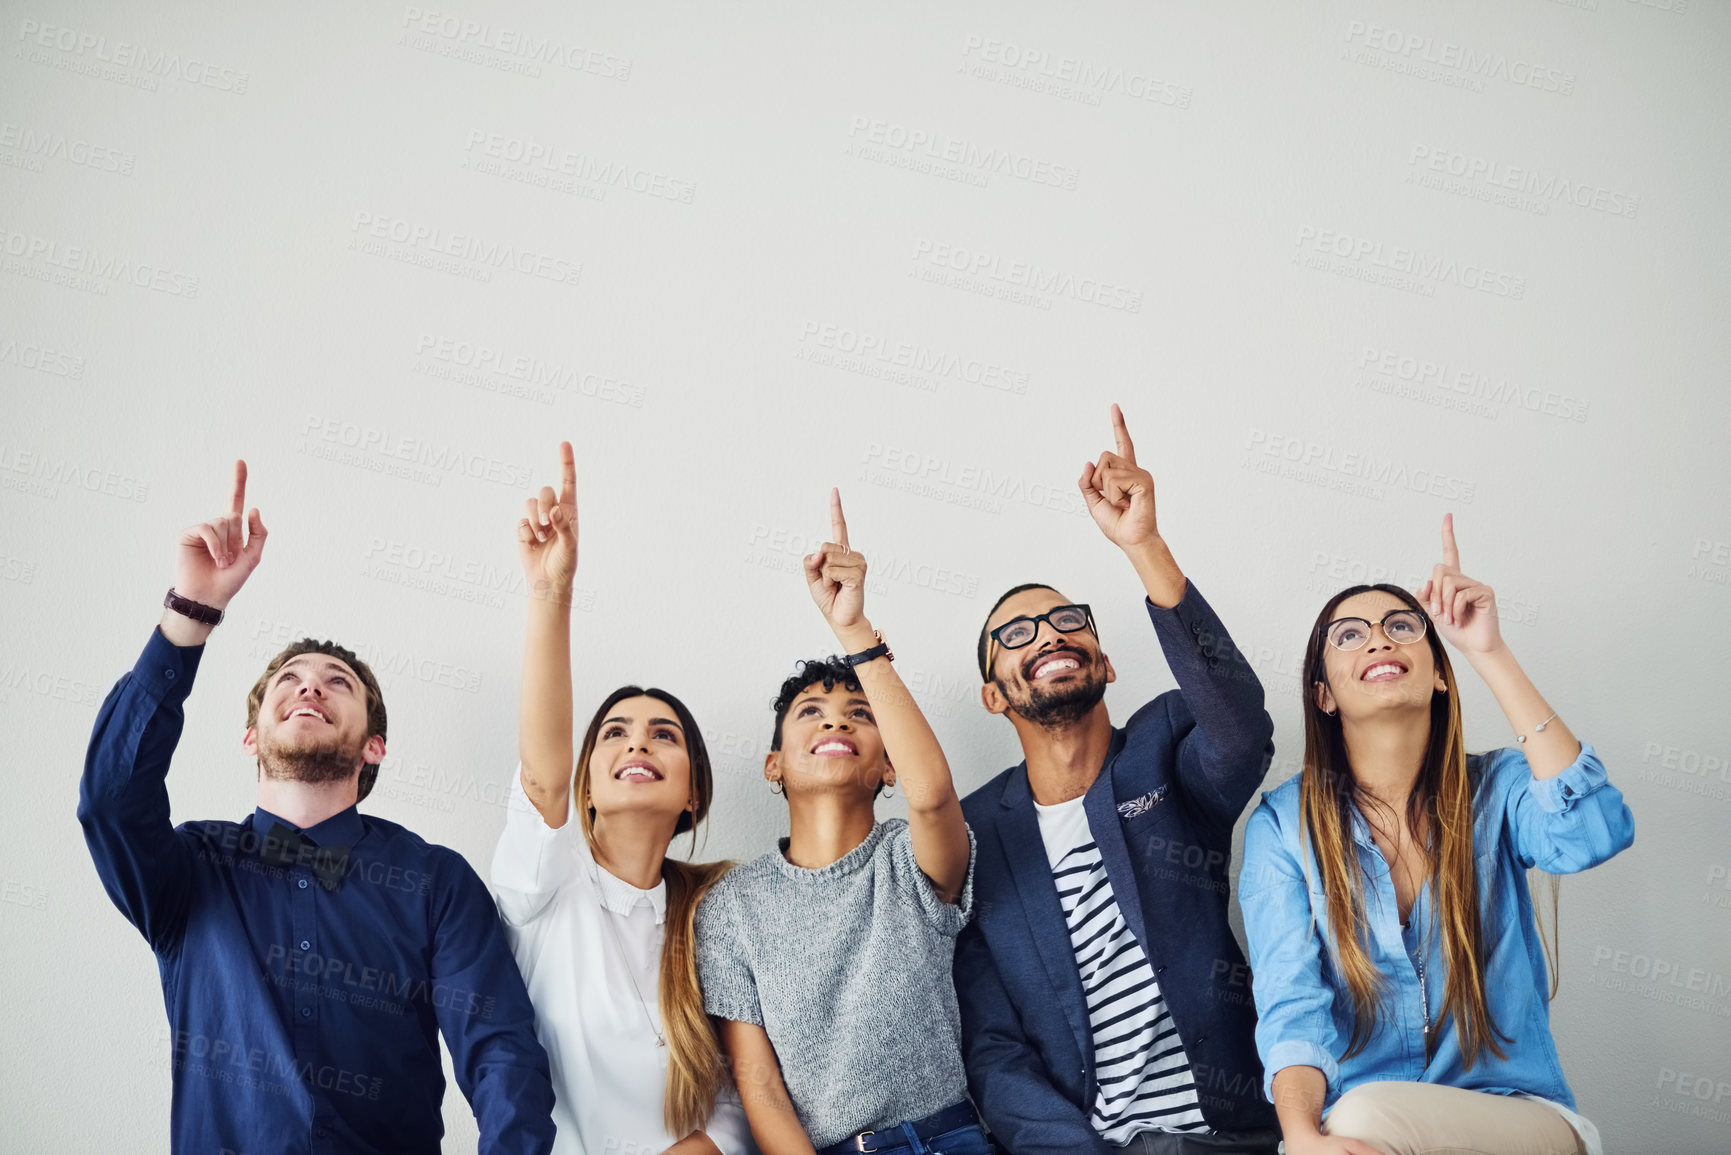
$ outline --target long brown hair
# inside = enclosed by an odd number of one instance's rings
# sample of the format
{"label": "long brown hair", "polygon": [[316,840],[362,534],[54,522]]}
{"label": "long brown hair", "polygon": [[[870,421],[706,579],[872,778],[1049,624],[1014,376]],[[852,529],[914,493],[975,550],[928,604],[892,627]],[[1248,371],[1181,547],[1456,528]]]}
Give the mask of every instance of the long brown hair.
{"label": "long brown hair", "polygon": [[[1350,586],[1330,599],[1318,617],[1307,644],[1305,667],[1309,680],[1304,687],[1305,748],[1300,790],[1303,835],[1313,847],[1327,901],[1331,958],[1347,988],[1353,1007],[1353,1026],[1344,1058],[1366,1048],[1383,1014],[1387,980],[1370,959],[1364,889],[1368,868],[1352,869],[1357,859],[1352,843],[1353,809],[1378,810],[1404,822],[1409,831],[1425,830],[1421,846],[1433,895],[1431,931],[1439,929],[1447,975],[1440,1020],[1453,1019],[1466,1069],[1470,1070],[1485,1051],[1505,1059],[1502,1043],[1513,1041],[1491,1021],[1485,984],[1486,953],[1478,894],[1473,836],[1476,783],[1469,774],[1456,685],[1450,663],[1430,616],[1410,593],[1392,584]],[[1427,643],[1448,692],[1431,693],[1430,731],[1423,763],[1402,817],[1359,785],[1352,772],[1339,719],[1324,713],[1316,699],[1316,682],[1327,686],[1325,630],[1339,605],[1347,598],[1370,591],[1386,592],[1425,618]]]}
{"label": "long brown hair", "polygon": [[[663,945],[659,967],[658,1002],[669,1055],[663,1117],[669,1134],[680,1140],[708,1123],[725,1070],[718,1040],[704,1008],[697,968],[695,921],[699,904],[711,885],[733,866],[733,862],[691,863],[664,856],[660,874],[666,885]],[[685,735],[694,808],[681,814],[675,833],[692,832],[692,851],[696,850],[696,828],[708,812],[713,792],[713,775],[704,739],[691,713],[679,699],[664,690],[627,685],[611,692],[594,714],[583,739],[573,778],[573,798],[588,798],[589,764],[603,723],[619,700],[643,695],[664,702],[673,711]],[[582,832],[593,854],[600,858],[594,832],[595,809],[580,805],[577,809]]]}

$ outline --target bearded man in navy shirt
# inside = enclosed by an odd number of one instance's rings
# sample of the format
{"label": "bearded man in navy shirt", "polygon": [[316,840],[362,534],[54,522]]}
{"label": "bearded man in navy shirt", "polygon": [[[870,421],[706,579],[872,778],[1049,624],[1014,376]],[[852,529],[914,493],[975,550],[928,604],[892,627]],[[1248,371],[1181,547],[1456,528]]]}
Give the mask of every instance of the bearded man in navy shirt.
{"label": "bearded man in navy shirt", "polygon": [[340,645],[306,639],[275,656],[249,697],[244,749],[259,762],[258,808],[241,822],[199,821],[172,826],[165,780],[205,641],[260,559],[267,534],[256,508],[245,515],[246,467],[237,461],[230,512],[182,531],[166,612],[134,667],[111,691],[97,716],[82,780],[78,815],[103,886],[157,955],[173,1046],[172,1148],[176,1153],[265,1152],[360,1155],[439,1152],[445,1085],[437,1036],[443,1032],[458,1083],[478,1118],[481,1153],[543,1155],[553,1147],[552,1093],[546,1056],[533,1033],[533,1010],[484,883],[459,854],[357,810],[385,754],[386,716],[378,685],[367,665]]}

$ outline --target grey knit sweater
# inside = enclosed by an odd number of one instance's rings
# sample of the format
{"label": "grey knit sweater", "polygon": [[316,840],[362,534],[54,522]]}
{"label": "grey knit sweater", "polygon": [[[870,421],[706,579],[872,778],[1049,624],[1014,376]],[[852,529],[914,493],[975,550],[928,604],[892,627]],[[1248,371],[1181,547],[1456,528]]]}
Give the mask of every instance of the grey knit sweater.
{"label": "grey knit sweater", "polygon": [[916,863],[907,821],[897,818],[877,824],[862,844],[829,866],[813,870],[794,866],[782,855],[787,845],[732,870],[715,885],[699,908],[696,931],[705,1008],[714,1017],[762,1025],[774,1046],[789,1094],[810,1141],[820,1149],[858,1133],[925,1116],[966,1098],[967,1085],[960,1049],[959,1015],[951,974],[955,938],[969,918],[972,902],[973,834],[967,880],[958,905],[942,903]]}

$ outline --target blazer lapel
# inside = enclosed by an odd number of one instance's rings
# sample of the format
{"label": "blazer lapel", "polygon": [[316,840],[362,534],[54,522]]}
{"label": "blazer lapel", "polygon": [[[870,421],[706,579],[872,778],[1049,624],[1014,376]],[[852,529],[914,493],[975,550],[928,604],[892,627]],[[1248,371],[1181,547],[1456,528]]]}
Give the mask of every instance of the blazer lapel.
{"label": "blazer lapel", "polygon": [[1117,809],[1118,803],[1114,782],[1115,758],[1125,742],[1124,731],[1117,731],[1106,764],[1085,796],[1084,807],[1087,814],[1090,830],[1101,853],[1102,859],[1114,897],[1126,922],[1145,954],[1152,959],[1154,955],[1149,948],[1139,887]]}
{"label": "blazer lapel", "polygon": [[1066,922],[1053,879],[1023,765],[1012,775],[1000,803],[1002,810],[996,825],[1004,859],[1009,863],[1031,935],[1050,982],[1075,1037],[1076,1045],[1092,1076],[1093,1047],[1087,1019],[1085,997]]}

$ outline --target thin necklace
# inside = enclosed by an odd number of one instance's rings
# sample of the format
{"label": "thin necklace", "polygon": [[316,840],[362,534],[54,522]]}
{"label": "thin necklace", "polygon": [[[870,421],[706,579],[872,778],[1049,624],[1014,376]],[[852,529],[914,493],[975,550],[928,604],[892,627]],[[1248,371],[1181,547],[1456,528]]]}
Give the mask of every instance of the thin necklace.
{"label": "thin necklace", "polygon": [[[600,907],[601,921],[606,929],[604,933],[613,943],[617,954],[631,984],[639,1005],[659,1047],[666,1047],[665,1038],[649,1009],[635,978],[634,967],[625,951],[617,930],[611,927],[612,912],[602,900]],[[604,869],[597,863],[596,870]]]}

